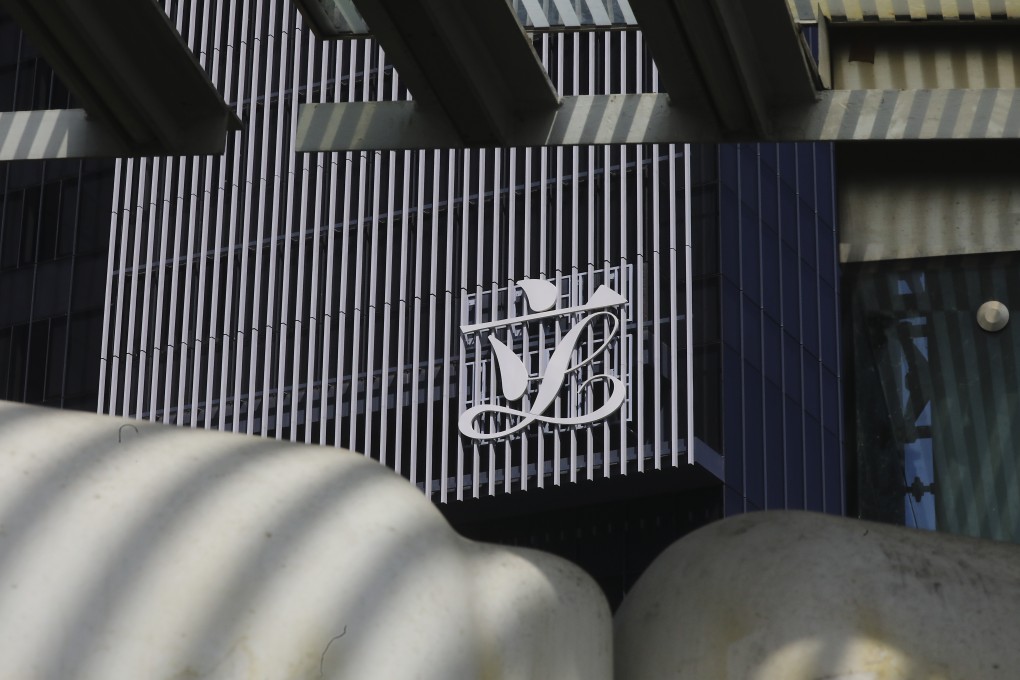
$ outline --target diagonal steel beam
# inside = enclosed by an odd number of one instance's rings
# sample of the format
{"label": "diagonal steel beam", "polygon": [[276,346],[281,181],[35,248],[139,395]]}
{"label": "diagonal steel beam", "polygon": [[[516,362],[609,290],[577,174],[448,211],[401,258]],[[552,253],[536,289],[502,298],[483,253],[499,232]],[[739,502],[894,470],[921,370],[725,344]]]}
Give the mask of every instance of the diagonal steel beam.
{"label": "diagonal steel beam", "polygon": [[[151,0],[0,0],[0,7],[7,10],[84,107],[91,119],[99,121],[103,137],[116,140],[130,153],[166,154],[221,153],[227,132],[240,128],[240,121],[215,88],[160,6]],[[64,117],[65,131],[84,129],[72,118]]]}
{"label": "diagonal steel beam", "polygon": [[511,7],[505,0],[356,0],[356,6],[421,108],[444,116],[457,136],[467,145],[500,145],[508,141],[508,136],[522,118],[556,109],[559,99],[546,72]]}
{"label": "diagonal steel beam", "polygon": [[812,102],[815,97],[816,75],[785,0],[631,0],[630,4],[642,28],[660,73],[660,79],[674,104],[716,123],[724,133],[768,136],[774,109]]}

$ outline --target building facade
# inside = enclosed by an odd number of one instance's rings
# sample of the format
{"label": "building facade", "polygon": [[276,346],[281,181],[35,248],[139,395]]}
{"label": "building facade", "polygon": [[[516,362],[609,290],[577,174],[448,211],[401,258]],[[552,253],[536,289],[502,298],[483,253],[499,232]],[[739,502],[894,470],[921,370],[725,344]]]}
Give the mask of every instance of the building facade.
{"label": "building facade", "polygon": [[[290,2],[166,3],[169,16],[245,124],[221,157],[123,159],[108,167],[93,212],[75,231],[107,267],[67,290],[106,292],[86,342],[74,336],[67,346],[99,360],[72,376],[91,385],[100,411],[190,427],[204,427],[358,450],[401,473],[442,506],[454,525],[469,536],[539,547],[568,556],[592,571],[615,601],[657,553],[682,534],[722,515],[767,508],[804,508],[840,514],[845,508],[833,155],[832,145],[663,145],[304,154],[291,150],[298,103],[403,99],[409,96],[381,49],[370,40],[318,41]],[[590,13],[567,17],[550,11],[531,35],[556,89],[567,94],[656,91],[658,74],[624,5],[613,3],[597,29],[568,30],[565,25],[597,20]],[[85,186],[87,162],[66,183]],[[8,367],[28,367],[8,349]],[[37,385],[20,373],[12,384]]]}
{"label": "building facade", "polygon": [[[55,160],[0,163],[0,386],[0,398],[94,411],[98,403],[99,367],[96,361],[101,349],[106,270],[114,170],[113,160]],[[69,108],[72,96],[11,19],[0,12],[0,111]]]}

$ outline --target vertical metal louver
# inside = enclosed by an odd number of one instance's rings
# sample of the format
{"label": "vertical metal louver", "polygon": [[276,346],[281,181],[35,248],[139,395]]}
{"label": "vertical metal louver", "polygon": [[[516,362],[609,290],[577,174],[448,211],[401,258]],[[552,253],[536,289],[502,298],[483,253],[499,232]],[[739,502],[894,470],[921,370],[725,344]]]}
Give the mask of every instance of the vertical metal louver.
{"label": "vertical metal louver", "polygon": [[[378,46],[366,39],[324,44],[309,34],[289,1],[259,0],[249,3],[167,3],[167,11],[212,77],[246,123],[223,157],[139,159],[118,163],[100,410],[154,420],[347,447],[375,457],[442,501],[686,463],[690,422],[690,241],[689,174],[683,145],[498,149],[467,151],[294,154],[290,149],[298,103],[405,99],[409,96]],[[513,439],[478,444],[458,432],[459,414],[498,381],[494,362],[460,332],[465,324],[523,313],[517,280],[544,279],[558,287],[564,306],[580,306],[604,283],[625,298],[623,336],[604,362],[626,380],[627,402],[615,415],[593,427],[534,426]],[[636,31],[540,34],[535,45],[560,93],[653,92],[658,77]],[[565,322],[523,329],[515,347],[530,352],[537,372],[568,329]],[[600,330],[593,325],[585,342],[596,342]],[[579,408],[575,398],[554,408]]]}

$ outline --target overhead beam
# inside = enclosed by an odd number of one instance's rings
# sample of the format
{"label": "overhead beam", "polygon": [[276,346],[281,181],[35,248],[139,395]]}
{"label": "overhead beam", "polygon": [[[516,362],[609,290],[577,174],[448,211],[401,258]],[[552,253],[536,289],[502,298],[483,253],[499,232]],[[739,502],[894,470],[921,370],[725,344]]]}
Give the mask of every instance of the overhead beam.
{"label": "overhead beam", "polygon": [[93,119],[89,119],[85,111],[80,109],[0,112],[0,161],[130,156],[129,148],[103,124]]}
{"label": "overhead beam", "polygon": [[436,116],[443,116],[464,145],[504,145],[521,119],[552,110],[558,105],[558,96],[530,41],[509,4],[503,0],[355,0],[358,9],[418,104]]}
{"label": "overhead beam", "polygon": [[[167,154],[221,153],[229,130],[239,129],[240,121],[215,88],[161,7],[153,0],[0,0],[0,6],[9,12],[92,119],[99,121],[128,153]],[[65,118],[65,132],[85,129]]]}
{"label": "overhead beam", "polygon": [[988,88],[981,89],[840,90],[825,92],[817,105],[798,110],[792,110],[778,119],[775,135],[778,139],[845,141],[958,140],[1020,140],[1020,88]]}
{"label": "overhead beam", "polygon": [[814,101],[817,77],[785,0],[630,0],[631,7],[641,26],[660,73],[660,80],[674,104],[706,116],[728,134],[769,135],[774,109]]}
{"label": "overhead beam", "polygon": [[360,36],[368,33],[368,28],[360,14],[354,6],[352,0],[293,0],[313,31],[320,39],[329,40]]}
{"label": "overhead beam", "polygon": [[[764,141],[883,141],[940,139],[1020,139],[1020,90],[991,88],[939,90],[846,90],[821,92],[816,103],[776,110],[769,135],[758,135],[749,131],[727,133],[674,105],[666,94],[608,95],[563,97],[561,106],[555,111],[523,121],[507,135],[505,146],[543,146],[603,144]],[[442,116],[431,115],[411,102],[377,102],[369,103],[309,104],[300,107],[295,149],[300,152],[355,151],[378,149],[438,149],[464,146]]]}

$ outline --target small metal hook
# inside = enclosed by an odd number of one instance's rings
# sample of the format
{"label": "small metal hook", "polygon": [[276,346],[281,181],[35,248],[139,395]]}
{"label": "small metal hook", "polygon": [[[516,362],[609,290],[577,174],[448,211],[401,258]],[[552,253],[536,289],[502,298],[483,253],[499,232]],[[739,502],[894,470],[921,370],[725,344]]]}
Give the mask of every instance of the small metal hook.
{"label": "small metal hook", "polygon": [[118,443],[122,443],[122,433],[125,427],[129,427],[135,430],[135,434],[139,433],[137,427],[132,424],[125,424],[119,427],[118,434]]}

